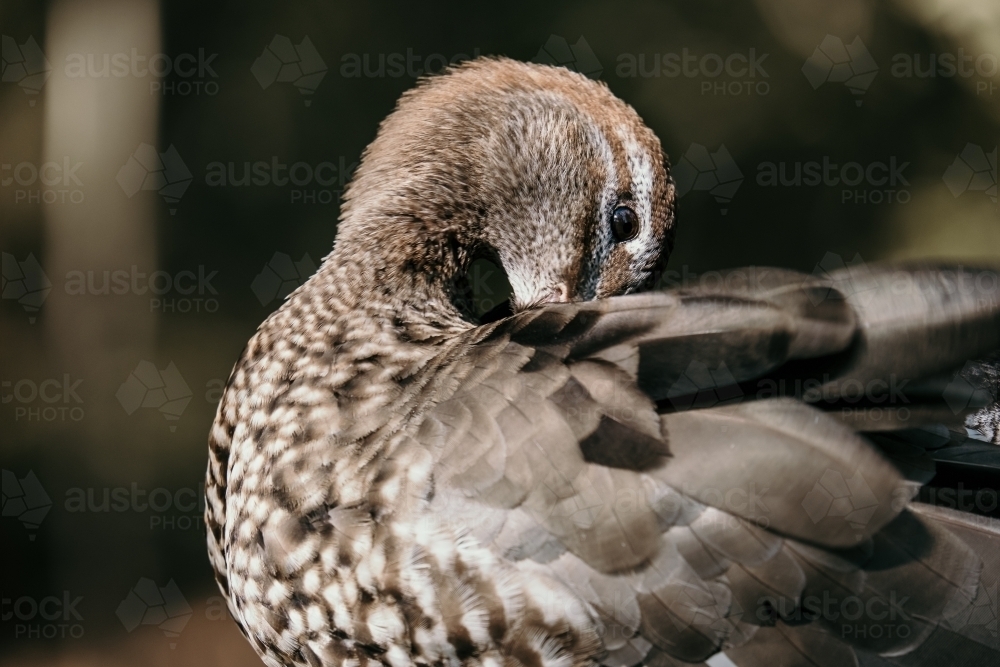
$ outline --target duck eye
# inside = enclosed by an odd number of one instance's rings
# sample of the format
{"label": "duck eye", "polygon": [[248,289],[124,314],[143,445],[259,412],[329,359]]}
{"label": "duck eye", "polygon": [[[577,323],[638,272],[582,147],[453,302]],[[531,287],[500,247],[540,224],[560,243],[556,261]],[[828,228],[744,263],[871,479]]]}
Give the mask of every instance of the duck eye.
{"label": "duck eye", "polygon": [[639,229],[639,222],[636,214],[631,208],[624,206],[619,206],[613,212],[611,222],[611,226],[616,242],[624,242],[632,239],[637,236]]}

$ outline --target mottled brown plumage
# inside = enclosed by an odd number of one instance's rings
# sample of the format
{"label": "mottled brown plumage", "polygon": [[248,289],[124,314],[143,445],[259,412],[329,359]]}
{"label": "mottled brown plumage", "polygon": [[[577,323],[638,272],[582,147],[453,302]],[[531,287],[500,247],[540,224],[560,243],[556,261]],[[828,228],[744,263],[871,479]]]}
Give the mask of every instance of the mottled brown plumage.
{"label": "mottled brown plumage", "polygon": [[[838,275],[825,280],[769,269],[751,284],[630,294],[651,285],[669,254],[674,228],[674,190],[658,140],[635,113],[602,85],[562,69],[487,58],[425,81],[404,97],[367,150],[347,196],[335,246],[318,272],[260,327],[234,369],[211,433],[206,515],[211,562],[238,624],[268,665],[610,665],[740,664],[857,664],[855,653],[918,656],[929,650],[999,651],[996,641],[951,622],[983,600],[981,554],[1000,534],[988,520],[978,527],[909,502],[915,487],[851,428],[795,398],[748,400],[702,410],[684,392],[731,398],[748,381],[812,364],[830,384],[898,372],[933,376],[1000,345],[1000,298],[996,293],[950,293],[941,268],[875,269],[861,301]],[[463,275],[480,253],[496,258],[511,280],[513,315],[481,326],[472,316]],[[855,635],[846,638],[835,620],[806,606],[811,596],[851,596],[871,607],[899,594],[910,601],[893,637],[876,636],[872,617],[854,621]],[[634,239],[616,239],[609,222],[616,207],[633,210],[640,227]],[[839,500],[823,509],[829,480],[844,482],[860,508]],[[694,386],[692,363],[718,372],[709,387]],[[889,291],[884,281],[904,274],[908,288]]]}
{"label": "mottled brown plumage", "polygon": [[960,377],[967,381],[974,393],[975,402],[980,409],[966,418],[966,425],[974,437],[1000,446],[1000,351],[987,358],[970,362],[963,368]]}

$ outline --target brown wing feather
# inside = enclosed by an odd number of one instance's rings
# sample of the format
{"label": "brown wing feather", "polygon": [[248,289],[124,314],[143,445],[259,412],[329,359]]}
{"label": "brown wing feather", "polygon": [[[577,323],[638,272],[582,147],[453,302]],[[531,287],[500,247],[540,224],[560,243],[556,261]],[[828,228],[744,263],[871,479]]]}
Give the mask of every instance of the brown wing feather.
{"label": "brown wing feather", "polygon": [[[461,380],[451,397],[426,415],[418,437],[438,453],[440,493],[454,495],[452,503],[504,508],[503,526],[494,533],[493,547],[516,566],[547,572],[590,606],[602,626],[609,665],[642,653],[647,664],[702,661],[723,649],[737,665],[765,664],[766,656],[782,656],[780,664],[840,665],[857,663],[849,643],[875,652],[911,650],[933,632],[931,620],[967,607],[977,574],[976,556],[960,541],[903,510],[912,492],[896,469],[849,428],[793,399],[762,401],[659,416],[652,399],[664,396],[694,358],[727,365],[736,381],[757,377],[796,357],[831,355],[854,343],[857,324],[851,299],[830,299],[832,283],[778,271],[761,288],[717,295],[708,290],[636,295],[590,303],[553,306],[504,320],[480,343],[490,349],[489,369]],[[803,596],[885,600],[899,588],[926,586],[914,599],[909,641],[888,642],[837,636],[832,620],[803,616]],[[839,485],[867,503],[858,513],[830,511],[829,501]]]}

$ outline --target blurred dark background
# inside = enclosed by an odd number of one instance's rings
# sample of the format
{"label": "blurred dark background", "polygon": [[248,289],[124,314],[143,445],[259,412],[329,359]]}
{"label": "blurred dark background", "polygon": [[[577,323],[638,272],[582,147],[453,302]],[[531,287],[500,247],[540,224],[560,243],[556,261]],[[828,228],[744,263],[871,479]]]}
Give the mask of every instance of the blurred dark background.
{"label": "blurred dark background", "polygon": [[[252,331],[326,255],[336,234],[340,192],[380,122],[418,75],[469,56],[491,55],[564,64],[600,79],[636,109],[664,142],[680,187],[680,227],[666,282],[703,280],[712,270],[740,265],[781,265],[809,272],[886,259],[944,257],[963,262],[1000,257],[996,161],[1000,121],[1000,4],[993,0],[610,2],[507,3],[471,8],[465,3],[214,3],[173,0],[2,0],[3,69],[0,91],[0,251],[4,252],[0,312],[0,460],[3,476],[0,660],[4,664],[199,665],[258,664],[226,613],[211,579],[200,518],[206,435],[229,370]],[[502,300],[502,275],[492,266],[476,265],[473,283],[482,310]]]}

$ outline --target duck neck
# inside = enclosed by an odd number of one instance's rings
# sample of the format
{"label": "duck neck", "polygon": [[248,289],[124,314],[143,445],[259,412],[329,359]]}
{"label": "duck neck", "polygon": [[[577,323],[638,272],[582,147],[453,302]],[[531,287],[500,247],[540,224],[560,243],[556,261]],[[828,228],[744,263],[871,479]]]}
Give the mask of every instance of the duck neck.
{"label": "duck neck", "polygon": [[465,278],[472,253],[460,230],[410,219],[373,221],[363,225],[342,224],[334,249],[320,270],[321,279],[332,287],[345,308],[388,318],[399,325],[411,329],[448,332],[463,331],[475,326]]}

